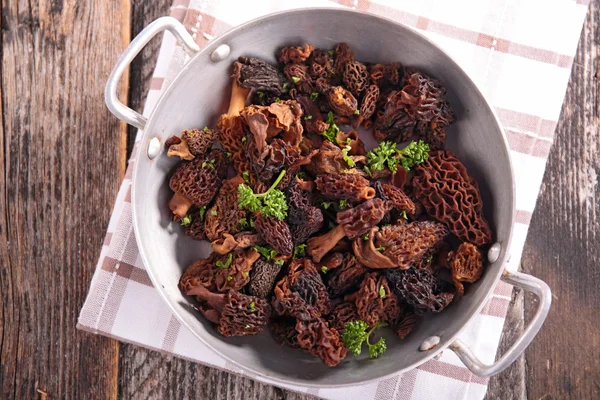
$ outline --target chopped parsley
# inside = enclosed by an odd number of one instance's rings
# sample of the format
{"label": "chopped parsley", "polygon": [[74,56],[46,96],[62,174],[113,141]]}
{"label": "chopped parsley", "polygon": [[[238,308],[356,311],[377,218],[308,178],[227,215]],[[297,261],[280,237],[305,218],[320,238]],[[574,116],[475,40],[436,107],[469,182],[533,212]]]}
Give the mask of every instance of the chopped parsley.
{"label": "chopped parsley", "polygon": [[211,159],[209,160],[205,160],[202,164],[202,168],[210,167],[211,169],[215,169],[215,159]]}
{"label": "chopped parsley", "polygon": [[192,216],[188,214],[189,215],[184,216],[180,221],[180,223],[182,226],[186,226],[190,224],[192,221]]}
{"label": "chopped parsley", "polygon": [[221,268],[222,269],[228,269],[232,262],[233,257],[231,253],[229,253],[228,256],[227,260],[224,264],[221,260],[219,260],[215,263],[217,267]]}
{"label": "chopped parsley", "polygon": [[253,301],[251,302],[250,303],[248,307],[251,312],[254,312],[255,310],[255,302]]}
{"label": "chopped parsley", "polygon": [[318,92],[312,92],[310,95],[310,100],[314,101],[318,98],[319,94]]}
{"label": "chopped parsley", "polygon": [[401,217],[407,220],[408,218],[407,214],[405,210],[402,210],[402,212],[400,214]]}
{"label": "chopped parsley", "polygon": [[345,146],[342,150],[343,159],[344,159],[350,168],[352,168],[356,165],[352,158],[348,155],[349,151],[351,150],[351,146],[347,145],[349,146]]}
{"label": "chopped parsley", "polygon": [[[399,164],[407,171],[416,165],[420,164],[427,160],[430,149],[429,145],[421,140],[417,142],[413,141],[403,149],[398,149],[395,142],[381,142],[378,147],[372,150],[367,153],[368,172],[378,170],[382,170],[387,166],[391,172],[395,173]],[[367,172],[367,167],[364,168]]]}
{"label": "chopped parsley", "polygon": [[278,96],[275,100],[276,103],[281,103],[281,100]]}
{"label": "chopped parsley", "polygon": [[366,241],[369,240],[369,233],[364,233],[366,234],[361,235],[361,238]]}
{"label": "chopped parsley", "polygon": [[261,99],[265,96],[265,93],[260,91],[258,91],[257,94],[260,100]]}
{"label": "chopped parsley", "polygon": [[433,254],[432,254],[424,261],[428,264],[432,262],[433,258]]}
{"label": "chopped parsley", "polygon": [[284,260],[274,258],[279,255],[279,252],[269,246],[261,246],[257,245],[253,247],[259,253],[267,259],[267,261],[271,261],[276,264],[279,265],[283,265],[284,261]]}
{"label": "chopped parsley", "polygon": [[329,269],[325,266],[322,266],[321,269],[322,273],[325,274],[327,273]]}
{"label": "chopped parsley", "polygon": [[302,244],[295,246],[293,252],[293,259],[306,256],[306,244]]}
{"label": "chopped parsley", "polygon": [[285,82],[282,87],[283,87],[284,90],[287,90],[289,86],[287,82]]}
{"label": "chopped parsley", "polygon": [[234,278],[230,275],[227,276],[227,281],[230,281]]}
{"label": "chopped parsley", "polygon": [[295,178],[301,179],[303,180],[307,178],[307,174],[304,172],[298,172],[295,176]]}
{"label": "chopped parsley", "polygon": [[413,141],[403,149],[399,150],[399,154],[402,156],[400,160],[403,168],[408,171],[413,167],[427,161],[430,149],[429,145],[422,140],[418,142]]}
{"label": "chopped parsley", "polygon": [[247,137],[244,136],[244,138],[243,136],[241,140],[243,144],[244,143],[247,141]]}
{"label": "chopped parsley", "polygon": [[244,271],[243,273],[242,271],[242,274],[244,277],[248,277],[249,276],[249,272],[248,271]]}
{"label": "chopped parsley", "polygon": [[376,248],[376,250],[381,252],[384,251],[385,251],[385,247],[381,246],[380,246]]}
{"label": "chopped parsley", "polygon": [[209,129],[206,125],[203,129],[203,131],[206,131],[204,132],[209,131]]}
{"label": "chopped parsley", "polygon": [[251,188],[245,184],[238,185],[238,204],[240,208],[247,209],[251,212],[255,212],[260,211],[266,217],[274,217],[282,221],[287,215],[288,205],[287,207],[286,198],[283,192],[275,188],[283,178],[286,172],[285,170],[282,170],[280,174],[273,184],[265,193],[255,194]]}
{"label": "chopped parsley", "polygon": [[243,171],[242,176],[244,180],[246,183],[250,183],[249,174],[249,172],[247,171]]}
{"label": "chopped parsley", "polygon": [[291,77],[294,83],[298,83],[301,79],[302,78],[295,76],[293,76]]}
{"label": "chopped parsley", "polygon": [[355,115],[359,115],[360,114],[360,110],[358,109],[356,109],[353,114]]}
{"label": "chopped parsley", "polygon": [[213,216],[217,216],[218,215],[216,210],[210,210],[210,214]]}
{"label": "chopped parsley", "polygon": [[383,285],[382,284],[379,288],[379,294],[380,298],[385,298],[386,294],[386,293],[385,289]]}
{"label": "chopped parsley", "polygon": [[250,328],[250,326],[251,325],[247,324],[243,327],[246,329]]}
{"label": "chopped parsley", "polygon": [[334,50],[330,50],[329,49],[328,54],[333,57],[334,53]]}
{"label": "chopped parsley", "polygon": [[333,143],[336,143],[336,137],[339,132],[339,128],[335,123],[334,116],[332,112],[328,112],[328,118],[326,122],[329,125],[327,129],[323,132],[323,136],[328,140]]}
{"label": "chopped parsley", "polygon": [[202,206],[204,207],[201,207],[199,211],[200,221],[204,221],[206,210],[206,206]]}
{"label": "chopped parsley", "polygon": [[312,120],[313,116],[311,115],[309,115],[305,117],[304,120]]}

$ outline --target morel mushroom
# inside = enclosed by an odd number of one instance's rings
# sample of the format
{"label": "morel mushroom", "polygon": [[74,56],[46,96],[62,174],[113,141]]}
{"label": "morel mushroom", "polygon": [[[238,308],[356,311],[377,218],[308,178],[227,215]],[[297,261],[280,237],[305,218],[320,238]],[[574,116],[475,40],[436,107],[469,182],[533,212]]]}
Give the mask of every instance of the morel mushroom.
{"label": "morel mushroom", "polygon": [[293,243],[291,233],[289,227],[285,221],[286,220],[280,220],[274,217],[269,217],[263,216],[261,212],[259,211],[255,213],[255,228],[265,241],[281,254],[285,256],[291,255],[293,251]]}
{"label": "morel mushroom", "polygon": [[447,150],[431,152],[427,161],[417,166],[414,177],[412,182],[415,194],[423,205],[428,214],[437,220],[447,225],[454,234],[462,240],[481,246],[491,243],[492,239],[491,231],[487,222],[483,216],[483,205],[476,180],[469,175],[466,169],[453,152]]}
{"label": "morel mushroom", "polygon": [[309,321],[298,320],[295,328],[298,333],[297,337],[299,346],[315,356],[320,358],[327,366],[332,367],[340,363],[345,357],[347,353],[346,348],[341,340],[339,332],[333,328],[330,328],[327,322],[321,318],[317,318]]}
{"label": "morel mushroom", "polygon": [[290,46],[282,49],[279,58],[279,62],[283,64],[294,63],[302,63],[306,61],[311,55],[314,49],[314,45],[306,44],[302,47]]}
{"label": "morel mushroom", "polygon": [[345,301],[335,306],[328,318],[329,326],[337,330],[340,334],[344,332],[346,324],[349,322],[361,320],[361,318],[358,313],[356,306],[353,301]]}
{"label": "morel mushroom", "polygon": [[264,328],[268,321],[270,313],[270,308],[268,303],[263,299],[252,296],[248,296],[233,290],[230,290],[223,294],[212,293],[202,286],[199,286],[192,289],[188,294],[196,296],[201,302],[205,302],[208,306],[208,310],[201,309],[205,316],[213,322],[218,324],[217,331],[224,336],[241,336],[254,335],[260,333]]}
{"label": "morel mushroom", "polygon": [[410,215],[415,215],[416,207],[414,203],[402,190],[395,186],[388,184],[378,182],[374,185],[378,195],[384,200],[389,201],[396,210],[400,211],[404,211]]}
{"label": "morel mushroom", "polygon": [[320,236],[312,237],[307,241],[307,252],[315,262],[319,262],[325,254],[329,252],[338,242],[346,236],[351,239],[353,239],[367,232],[381,221],[389,209],[385,203],[380,199],[375,198],[362,203],[355,207],[346,209],[337,213],[337,219],[338,225],[328,232]]}
{"label": "morel mushroom", "polygon": [[273,319],[270,325],[271,332],[274,338],[279,344],[283,345],[287,345],[293,348],[300,348],[300,345],[298,343],[298,333],[295,328],[296,324],[296,319],[288,317],[279,317]]}
{"label": "morel mushroom", "polygon": [[208,205],[217,192],[222,180],[226,175],[226,157],[222,151],[215,149],[209,153],[206,157],[198,157],[187,163],[182,163],[170,180],[170,188],[175,192],[169,203],[169,206],[173,213],[175,218],[178,219],[185,217],[190,207],[194,205],[201,207]]}
{"label": "morel mushroom", "polygon": [[416,314],[420,315],[429,312],[439,312],[449,305],[455,294],[442,291],[442,286],[436,277],[426,270],[419,270],[412,268],[405,271],[394,269],[385,270],[385,273],[391,288],[398,296],[400,300],[404,301],[413,307]]}
{"label": "morel mushroom", "polygon": [[239,70],[237,74],[237,82],[242,88],[255,89],[261,91],[267,91],[272,92],[276,95],[280,95],[283,91],[283,77],[279,71],[273,66],[260,59],[249,57],[239,57],[237,62],[234,63],[234,69]]}
{"label": "morel mushroom", "polygon": [[212,291],[215,290],[214,277],[214,267],[215,269],[214,261],[218,255],[214,253],[207,257],[209,258],[197,260],[188,267],[180,279],[179,286],[180,290],[186,295],[193,287],[202,286]]}
{"label": "morel mushroom", "polygon": [[340,43],[336,45],[334,53],[334,69],[336,74],[341,75],[343,74],[346,64],[354,61],[354,54],[350,48],[347,43]]}
{"label": "morel mushroom", "polygon": [[378,273],[370,273],[365,276],[362,282],[359,290],[354,297],[357,310],[360,319],[364,321],[370,326],[375,326],[379,321],[391,322],[396,320],[401,313],[401,309],[399,305],[395,294],[390,288],[387,280],[385,276]]}
{"label": "morel mushroom", "polygon": [[230,289],[235,290],[240,290],[250,281],[249,274],[255,261],[260,257],[259,253],[253,249],[249,249],[245,251],[239,251],[221,256],[215,260],[215,283],[216,291],[221,292],[225,292]]}
{"label": "morel mushroom", "polygon": [[368,84],[368,76],[367,67],[363,64],[357,61],[353,61],[345,64],[344,69],[343,77],[343,81],[346,86],[354,96],[358,97],[366,88]]}
{"label": "morel mushroom", "polygon": [[248,293],[251,295],[267,299],[272,292],[276,278],[281,269],[281,265],[269,262],[261,258],[254,263],[250,278],[250,281],[248,285]]}
{"label": "morel mushroom", "polygon": [[345,253],[341,266],[326,274],[326,286],[331,297],[337,297],[347,293],[354,289],[363,278],[368,271],[363,265],[359,263],[355,256],[349,253]]}
{"label": "morel mushroom", "polygon": [[375,195],[375,189],[370,186],[368,180],[360,176],[353,174],[343,174],[333,173],[335,174],[319,175],[315,180],[317,189],[325,196],[332,199],[341,200],[347,200],[355,202],[372,199]]}
{"label": "morel mushroom", "polygon": [[238,175],[230,179],[223,181],[221,188],[220,188],[214,204],[206,213],[205,231],[207,238],[211,241],[217,241],[223,238],[224,234],[234,235],[240,231],[239,223],[241,219],[246,217],[247,212],[238,206],[238,185],[244,183],[243,178]]}
{"label": "morel mushroom", "polygon": [[347,90],[340,86],[335,86],[330,89],[328,96],[329,101],[331,106],[340,116],[349,117],[354,115],[358,109],[358,103],[356,99],[351,92]]}
{"label": "morel mushroom", "polygon": [[462,282],[473,283],[480,279],[483,272],[483,258],[481,252],[472,244],[464,241],[455,252],[451,252],[448,256],[448,264],[451,271],[452,281],[460,297],[464,295],[464,287]]}

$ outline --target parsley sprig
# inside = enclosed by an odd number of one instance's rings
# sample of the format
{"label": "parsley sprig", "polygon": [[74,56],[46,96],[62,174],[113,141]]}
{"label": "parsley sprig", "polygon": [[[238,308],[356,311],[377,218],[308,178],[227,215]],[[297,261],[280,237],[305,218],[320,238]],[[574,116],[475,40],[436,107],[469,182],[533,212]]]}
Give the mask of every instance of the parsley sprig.
{"label": "parsley sprig", "polygon": [[429,145],[421,140],[418,142],[412,142],[403,149],[398,149],[395,142],[381,142],[378,147],[372,150],[367,153],[367,165],[366,169],[368,172],[382,170],[387,166],[395,174],[399,163],[407,172],[413,167],[427,160],[430,149]]}
{"label": "parsley sprig", "polygon": [[287,215],[288,206],[287,205],[285,196],[283,192],[275,188],[283,178],[286,172],[285,170],[282,170],[279,176],[269,189],[265,193],[255,194],[251,188],[245,184],[238,185],[238,204],[240,208],[247,209],[252,212],[261,211],[262,215],[266,217],[274,217],[282,221]]}
{"label": "parsley sprig", "polygon": [[302,244],[295,246],[293,252],[293,256],[292,258],[294,259],[306,256],[306,249],[307,245],[305,244]]}
{"label": "parsley sprig", "polygon": [[379,322],[372,328],[370,330],[366,322],[360,320],[349,322],[345,325],[345,330],[341,337],[342,341],[355,358],[361,354],[363,341],[368,345],[369,358],[373,359],[378,357],[384,353],[387,349],[385,338],[380,338],[376,343],[372,344],[369,342],[369,338],[373,331],[379,328],[388,325],[384,322]]}
{"label": "parsley sprig", "polygon": [[223,262],[220,260],[216,261],[216,266],[222,269],[228,269],[232,262],[232,257],[233,259],[232,253],[229,253],[228,256],[227,260],[224,262]]}

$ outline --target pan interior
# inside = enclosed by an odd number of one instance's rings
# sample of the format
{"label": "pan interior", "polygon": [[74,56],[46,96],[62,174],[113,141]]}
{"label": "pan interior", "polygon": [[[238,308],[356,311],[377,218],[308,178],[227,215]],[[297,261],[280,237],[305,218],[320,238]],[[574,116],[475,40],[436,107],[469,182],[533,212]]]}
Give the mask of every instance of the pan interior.
{"label": "pan interior", "polygon": [[[167,90],[147,125],[136,162],[132,197],[136,235],[142,258],[156,287],[181,321],[216,352],[244,368],[278,381],[315,386],[329,386],[353,384],[375,379],[416,366],[446,347],[457,333],[480,308],[500,275],[511,233],[514,210],[512,171],[503,133],[492,111],[472,81],[448,56],[426,39],[410,29],[374,16],[341,10],[299,10],[269,16],[237,28],[213,42],[192,59]],[[230,92],[231,62],[241,55],[259,57],[273,63],[275,50],[288,45],[310,43],[320,48],[331,48],[338,42],[347,42],[355,53],[357,59],[364,62],[400,62],[420,69],[443,82],[448,90],[448,99],[455,111],[457,122],[450,127],[448,147],[456,153],[480,184],[485,207],[485,215],[492,226],[496,240],[504,244],[501,256],[497,262],[487,267],[483,278],[469,288],[468,293],[441,313],[427,318],[403,341],[389,335],[387,353],[373,362],[364,354],[356,360],[349,357],[336,368],[328,368],[319,360],[301,351],[279,346],[266,331],[256,337],[224,338],[217,334],[213,327],[193,310],[177,286],[181,274],[190,263],[209,254],[210,246],[185,237],[180,227],[171,222],[171,215],[167,205],[171,195],[167,180],[178,161],[163,154],[152,161],[146,157],[146,148],[153,137],[161,138],[161,144],[170,136],[192,127],[215,126],[219,115],[226,111]],[[230,45],[231,53],[227,60],[217,63],[210,62],[210,52],[221,44]],[[417,349],[423,340],[434,335],[441,336],[441,343],[433,351],[421,352]]]}

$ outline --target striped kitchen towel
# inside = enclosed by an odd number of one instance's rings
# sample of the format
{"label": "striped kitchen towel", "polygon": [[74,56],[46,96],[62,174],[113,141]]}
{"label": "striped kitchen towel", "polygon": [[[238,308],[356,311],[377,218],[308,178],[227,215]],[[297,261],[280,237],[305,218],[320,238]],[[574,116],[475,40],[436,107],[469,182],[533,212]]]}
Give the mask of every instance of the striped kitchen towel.
{"label": "striped kitchen towel", "polygon": [[[536,201],[554,134],[587,6],[588,0],[345,0],[333,1],[309,0],[302,2],[287,0],[266,0],[259,2],[239,2],[220,0],[175,0],[170,14],[182,22],[201,47],[233,26],[265,14],[298,7],[348,7],[394,19],[419,30],[443,48],[463,67],[490,101],[501,119],[507,136],[516,173],[517,201],[517,216],[509,268],[518,267],[530,220]],[[88,296],[79,316],[78,328],[241,374],[269,383],[269,379],[251,375],[222,359],[179,323],[154,289],[140,259],[132,227],[130,195],[131,176],[137,153],[134,149],[125,178],[120,188]],[[485,394],[488,380],[471,374],[451,351],[445,351],[439,359],[428,362],[412,371],[379,381],[359,386],[322,389],[285,385],[289,389],[331,399],[482,399]],[[490,363],[494,360],[511,294],[511,287],[500,282],[488,303],[459,336],[485,362]],[[148,116],[164,90],[182,68],[188,57],[168,32],[164,37],[144,112]]]}

